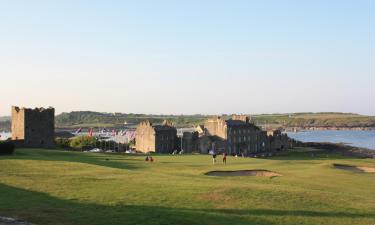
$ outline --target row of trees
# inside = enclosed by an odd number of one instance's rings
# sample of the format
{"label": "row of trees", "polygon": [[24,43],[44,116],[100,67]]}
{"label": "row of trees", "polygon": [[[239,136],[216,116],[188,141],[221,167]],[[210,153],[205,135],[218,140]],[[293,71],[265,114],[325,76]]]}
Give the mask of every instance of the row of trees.
{"label": "row of trees", "polygon": [[65,148],[82,151],[83,150],[89,150],[95,148],[99,148],[103,150],[112,150],[119,151],[119,152],[127,150],[134,146],[135,144],[134,140],[127,144],[121,143],[117,143],[111,140],[107,140],[99,139],[95,137],[85,136],[76,136],[78,137],[70,138],[57,138],[55,142],[57,146],[61,148]]}

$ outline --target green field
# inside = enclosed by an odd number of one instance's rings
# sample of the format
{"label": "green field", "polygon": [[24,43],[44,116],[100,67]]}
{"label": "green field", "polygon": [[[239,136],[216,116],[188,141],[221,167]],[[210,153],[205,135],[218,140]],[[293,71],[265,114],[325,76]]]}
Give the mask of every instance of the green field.
{"label": "green field", "polygon": [[[296,149],[281,156],[265,159],[237,158],[229,157],[227,166],[220,164],[212,165],[210,156],[204,155],[189,155],[179,156],[155,155],[155,163],[146,163],[143,156],[70,152],[53,150],[18,149],[14,156],[0,156],[0,215],[20,218],[41,225],[75,224],[79,225],[144,224],[184,224],[188,225],[225,224],[233,225],[238,224],[336,224],[340,225],[367,224],[375,224],[375,174],[358,173],[333,168],[332,164],[336,163],[369,166],[375,167],[375,160],[347,158],[320,150],[306,149]],[[238,169],[265,169],[281,173],[283,177],[207,177],[204,173],[213,170],[236,170]]]}

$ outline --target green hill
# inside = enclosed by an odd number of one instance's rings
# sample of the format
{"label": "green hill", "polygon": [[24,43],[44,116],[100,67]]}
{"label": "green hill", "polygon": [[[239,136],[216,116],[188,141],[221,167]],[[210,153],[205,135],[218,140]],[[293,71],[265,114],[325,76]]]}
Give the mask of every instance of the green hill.
{"label": "green hill", "polygon": [[366,116],[357,114],[347,113],[324,112],[320,113],[302,113],[280,114],[270,114],[254,115],[252,118],[257,124],[273,126],[286,127],[322,127],[353,128],[359,127],[364,128],[375,128],[375,116]]}
{"label": "green hill", "polygon": [[200,115],[157,115],[135,114],[113,113],[104,113],[88,111],[74,111],[76,112],[63,113],[55,117],[56,126],[60,128],[79,127],[122,127],[124,123],[131,124],[137,124],[144,120],[148,120],[153,123],[161,123],[165,120],[170,120],[178,126],[196,125],[203,121],[208,117]]}
{"label": "green hill", "polygon": [[[123,127],[125,122],[129,125],[134,125],[144,120],[149,120],[154,123],[161,123],[164,119],[171,120],[177,127],[186,126],[194,126],[202,123],[211,115],[158,115],[114,113],[107,113],[88,111],[75,111],[68,113],[62,113],[56,116],[55,123],[57,128],[62,128],[71,129],[80,127],[84,128],[93,127],[115,127],[119,128]],[[274,127],[272,128],[281,127],[286,128],[290,127],[307,128],[311,127],[330,128],[354,128],[375,129],[375,116],[367,116],[349,113],[324,112],[320,113],[301,113],[279,114],[267,114],[251,115],[253,122],[260,126]],[[10,130],[10,117],[0,117],[0,131],[6,130]],[[230,115],[222,115],[226,118],[230,118]]]}

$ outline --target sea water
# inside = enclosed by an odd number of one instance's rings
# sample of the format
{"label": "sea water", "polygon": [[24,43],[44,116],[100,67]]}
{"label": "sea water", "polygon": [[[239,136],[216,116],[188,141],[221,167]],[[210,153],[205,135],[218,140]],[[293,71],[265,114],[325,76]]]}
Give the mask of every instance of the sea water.
{"label": "sea water", "polygon": [[347,144],[352,146],[368,148],[374,150],[375,150],[375,131],[363,131],[341,130],[324,130],[318,131],[303,131],[294,133],[292,132],[287,132],[288,136],[297,140],[305,142],[321,142],[342,143]]}
{"label": "sea water", "polygon": [[[340,130],[338,131],[334,130],[326,130],[318,131],[313,131],[289,132],[288,131],[288,136],[297,140],[307,142],[325,142],[338,143],[342,143],[354,146],[367,148],[375,150],[375,131],[362,131]],[[11,133],[7,132],[0,132],[0,140],[4,140],[11,137]]]}

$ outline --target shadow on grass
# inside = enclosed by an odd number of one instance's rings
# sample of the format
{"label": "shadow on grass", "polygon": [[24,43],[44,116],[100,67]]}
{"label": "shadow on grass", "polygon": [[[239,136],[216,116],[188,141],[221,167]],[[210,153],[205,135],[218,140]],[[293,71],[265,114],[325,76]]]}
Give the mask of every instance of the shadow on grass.
{"label": "shadow on grass", "polygon": [[17,149],[15,154],[11,156],[1,157],[0,156],[0,160],[5,159],[10,159],[33,160],[53,161],[74,162],[83,163],[113,168],[122,169],[127,169],[131,170],[140,168],[139,165],[139,161],[143,161],[143,157],[132,157],[120,156],[117,154],[90,153],[77,152],[65,151],[35,149],[29,148],[31,149]]}
{"label": "shadow on grass", "polygon": [[199,225],[203,224],[207,225],[222,224],[253,224],[273,224],[261,219],[247,219],[239,216],[231,215],[227,215],[217,211],[206,211],[156,206],[126,205],[116,205],[112,206],[92,204],[79,202],[75,200],[67,200],[61,199],[42,193],[24,190],[1,184],[0,185],[0,215],[3,216],[19,218],[40,225],[72,224],[103,225],[131,225],[135,224],[150,225],[164,225],[169,224],[192,225],[196,224]]}
{"label": "shadow on grass", "polygon": [[[375,213],[334,212],[324,212],[296,210],[297,211],[285,210],[257,209],[242,210],[232,209],[194,209],[174,208],[158,206],[126,205],[112,205],[112,206],[83,203],[76,200],[69,200],[61,199],[42,193],[20,189],[6,185],[0,183],[0,215],[4,216],[20,218],[40,225],[59,224],[66,224],[115,225],[139,224],[150,225],[173,224],[189,225],[200,224],[210,225],[231,224],[245,224],[272,225],[276,217],[294,216],[316,218],[350,218],[375,219]],[[300,224],[299,218],[295,218],[294,221],[289,219],[290,223],[296,224]],[[302,218],[308,221],[309,218]]]}
{"label": "shadow on grass", "polygon": [[355,157],[345,156],[337,152],[331,151],[332,150],[316,149],[309,148],[307,149],[298,149],[288,150],[283,152],[279,152],[278,155],[272,157],[266,158],[264,159],[275,160],[326,160],[347,159],[358,159],[358,157]]}

